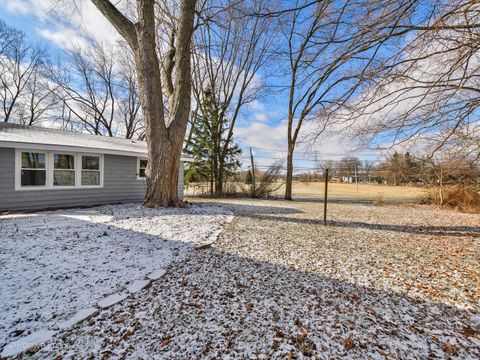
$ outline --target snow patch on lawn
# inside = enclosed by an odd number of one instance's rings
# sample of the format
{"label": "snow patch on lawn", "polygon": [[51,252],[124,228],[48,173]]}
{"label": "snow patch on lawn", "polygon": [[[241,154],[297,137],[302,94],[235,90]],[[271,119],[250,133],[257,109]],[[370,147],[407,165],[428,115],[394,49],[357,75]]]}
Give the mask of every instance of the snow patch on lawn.
{"label": "snow patch on lawn", "polygon": [[172,261],[181,259],[192,249],[199,245],[210,242],[233,217],[232,212],[216,206],[196,205],[180,209],[147,209],[137,204],[125,204],[96,207],[89,209],[76,209],[0,216],[0,337],[0,349],[9,343],[41,329],[52,328],[68,319],[81,309],[94,305],[109,295],[120,291],[151,274],[161,274]]}

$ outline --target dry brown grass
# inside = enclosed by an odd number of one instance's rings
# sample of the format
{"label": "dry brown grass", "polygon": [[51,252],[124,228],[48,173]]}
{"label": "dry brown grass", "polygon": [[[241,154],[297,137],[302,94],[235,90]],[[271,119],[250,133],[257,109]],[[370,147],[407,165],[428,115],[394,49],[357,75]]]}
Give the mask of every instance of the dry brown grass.
{"label": "dry brown grass", "polygon": [[[373,202],[382,199],[382,203],[401,203],[417,201],[420,197],[425,197],[427,192],[424,188],[408,186],[394,186],[371,184],[358,184],[358,192],[356,184],[338,183],[329,183],[328,188],[329,199],[334,200],[346,200]],[[324,182],[313,182],[309,183],[297,182],[293,182],[293,198],[324,198]],[[285,191],[285,185],[281,184],[273,195],[282,198]],[[186,195],[193,195],[193,188],[191,187],[186,189]],[[202,191],[202,187],[198,186],[195,191],[195,195],[199,195]],[[208,191],[206,186],[203,191]]]}
{"label": "dry brown grass", "polygon": [[471,187],[453,186],[449,186],[442,189],[438,187],[432,189],[428,192],[424,201],[438,205],[456,209],[463,212],[471,212],[476,213],[480,212],[480,194],[477,188]]}
{"label": "dry brown grass", "polygon": [[[358,192],[356,184],[342,183],[329,183],[328,188],[328,194],[330,199],[346,199],[372,201],[382,198],[384,202],[408,202],[413,201],[425,194],[425,189],[417,187],[401,186],[394,186],[371,184],[358,184]],[[293,194],[297,197],[323,197],[325,185],[323,182],[314,182],[310,183],[294,182],[293,187]],[[284,194],[285,186],[283,185],[277,192],[278,195]]]}

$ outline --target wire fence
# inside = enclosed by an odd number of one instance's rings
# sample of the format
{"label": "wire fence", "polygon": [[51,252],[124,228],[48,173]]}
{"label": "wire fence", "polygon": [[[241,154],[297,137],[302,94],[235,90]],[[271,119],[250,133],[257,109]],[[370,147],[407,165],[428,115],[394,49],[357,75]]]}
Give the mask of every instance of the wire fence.
{"label": "wire fence", "polygon": [[[373,202],[377,203],[390,202],[395,203],[415,201],[424,195],[428,190],[428,186],[410,185],[393,186],[388,184],[380,183],[372,178],[371,179],[352,176],[337,176],[333,173],[329,178],[328,196],[330,200],[338,202],[342,201],[363,202],[369,203]],[[324,201],[325,193],[325,178],[323,173],[312,173],[310,177],[295,175],[292,185],[292,196],[294,200]],[[223,196],[250,196],[251,192],[252,183],[241,177],[237,177],[225,182]],[[188,184],[185,189],[186,196],[215,196],[211,183],[206,181]],[[269,198],[275,198],[280,199],[285,197],[286,181],[284,177],[281,177],[275,182],[269,185],[272,190],[268,195]],[[260,176],[257,180],[257,184],[261,181]],[[295,168],[296,171],[304,169]]]}
{"label": "wire fence", "polygon": [[[396,164],[388,163],[389,157],[380,157],[378,153],[358,152],[332,153],[324,153],[304,151],[296,151],[293,160],[293,174],[292,195],[293,199],[301,200],[324,201],[325,193],[325,174],[328,168],[329,174],[329,186],[328,197],[333,201],[373,202],[377,203],[390,202],[414,202],[425,197],[432,187],[438,184],[445,184],[463,181],[468,174],[470,181],[476,181],[480,185],[480,168],[476,165],[455,161],[459,159],[443,159],[443,164],[450,164],[443,168],[441,164],[429,163],[419,157],[408,157],[412,169],[396,168]],[[253,147],[252,157],[245,155],[241,155],[241,169],[223,183],[223,195],[247,195],[252,193],[251,189],[252,185],[248,180],[248,173],[252,174],[252,164],[254,169],[254,174],[257,184],[261,181],[261,175],[269,171],[274,163],[279,169],[279,175],[276,182],[271,185],[270,197],[280,198],[284,197],[286,188],[287,159],[285,149]],[[186,194],[192,196],[216,195],[211,182],[190,183],[186,188]]]}

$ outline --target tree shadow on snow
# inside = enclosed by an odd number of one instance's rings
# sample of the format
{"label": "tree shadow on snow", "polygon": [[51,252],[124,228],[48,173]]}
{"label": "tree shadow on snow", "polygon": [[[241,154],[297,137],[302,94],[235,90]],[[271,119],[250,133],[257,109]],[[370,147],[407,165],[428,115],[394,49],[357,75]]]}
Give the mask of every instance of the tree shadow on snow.
{"label": "tree shadow on snow", "polygon": [[[100,336],[99,341],[115,345],[109,348],[114,356],[134,357],[139,355],[158,358],[247,358],[254,355],[261,355],[265,358],[297,358],[308,357],[357,359],[376,358],[478,358],[480,351],[475,335],[480,329],[480,318],[474,312],[410,297],[402,294],[339,280],[315,273],[301,271],[212,248],[193,252],[183,263],[171,265],[166,275],[145,292],[136,295],[111,311],[100,314],[97,320],[99,335],[90,335],[81,329],[65,337],[66,342],[61,346],[67,351],[99,354],[106,349],[95,347],[93,337]],[[126,341],[123,332],[118,330],[118,322],[125,328],[135,328]],[[53,350],[51,355],[57,355],[59,350]]]}
{"label": "tree shadow on snow", "polygon": [[[383,224],[352,221],[327,220],[327,225],[332,227],[345,228],[354,228],[365,229],[375,231],[391,231],[396,232],[435,236],[450,236],[455,237],[480,236],[480,226],[440,226]],[[214,204],[234,211],[236,216],[253,218],[258,220],[275,221],[290,223],[314,225],[323,226],[323,207],[318,207],[318,217],[310,218],[305,218],[281,216],[275,216],[278,215],[302,214],[304,212],[294,208],[261,206],[242,203],[236,204],[217,202],[213,202],[209,204]]]}
{"label": "tree shadow on snow", "polygon": [[[109,310],[100,313],[89,327],[98,325],[102,330],[92,335],[82,333],[85,323],[71,333],[56,338],[58,343],[48,345],[45,351],[51,351],[50,355],[57,355],[64,348],[66,353],[101,353],[107,349],[113,356],[146,355],[161,358],[223,357],[230,355],[238,357],[261,353],[273,358],[312,356],[354,358],[438,358],[442,357],[477,358],[480,354],[479,340],[475,338],[480,330],[480,313],[414,298],[391,290],[358,284],[355,279],[344,281],[318,273],[299,270],[213,247],[205,250],[192,250],[184,261],[170,265],[166,274],[149,289],[137,294]],[[236,216],[252,217],[256,219],[321,224],[320,220],[291,218],[278,215],[299,214],[303,212],[292,208],[220,203],[221,206],[235,211]],[[145,234],[129,229],[118,229],[110,225],[109,231],[115,235],[119,230],[126,239],[145,238]],[[159,239],[172,245],[179,242],[150,235],[151,240]],[[91,226],[90,222],[76,219],[76,227]],[[97,348],[90,336],[103,342],[102,348]],[[127,337],[118,324],[124,329],[133,329]],[[92,257],[92,253],[82,253],[77,256]],[[352,228],[366,225],[353,222]],[[343,226],[333,222],[332,226]]]}

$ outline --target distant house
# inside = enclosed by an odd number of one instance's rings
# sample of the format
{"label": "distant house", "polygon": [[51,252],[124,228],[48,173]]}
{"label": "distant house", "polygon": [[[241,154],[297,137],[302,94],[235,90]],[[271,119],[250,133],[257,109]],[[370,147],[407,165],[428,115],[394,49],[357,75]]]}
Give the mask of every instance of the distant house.
{"label": "distant house", "polygon": [[[343,183],[353,183],[357,182],[357,177],[353,176],[342,176],[341,181]],[[361,180],[362,179],[358,178],[358,182],[361,182]]]}
{"label": "distant house", "polygon": [[[85,206],[124,202],[140,202],[144,197],[146,188],[145,173],[147,162],[147,149],[146,142],[126,139],[99,136],[35,127],[30,127],[0,122],[0,210],[19,210]],[[182,156],[179,172],[179,196],[183,199],[183,163],[192,160],[187,156]]]}

